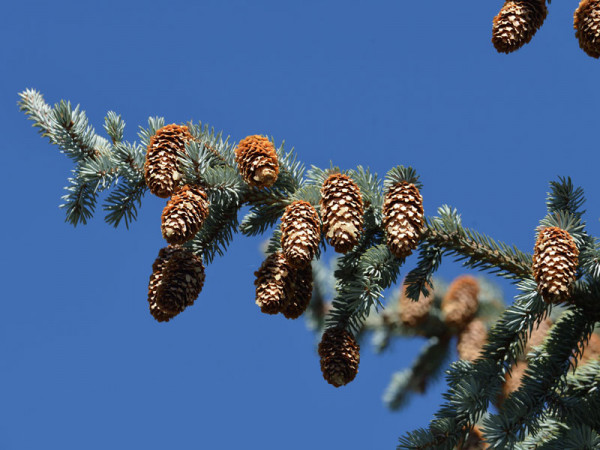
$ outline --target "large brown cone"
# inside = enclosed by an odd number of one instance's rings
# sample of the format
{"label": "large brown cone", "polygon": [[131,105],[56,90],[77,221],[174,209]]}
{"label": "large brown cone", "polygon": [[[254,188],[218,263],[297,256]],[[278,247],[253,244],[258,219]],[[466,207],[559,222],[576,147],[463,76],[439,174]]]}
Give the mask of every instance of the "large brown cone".
{"label": "large brown cone", "polygon": [[485,324],[480,319],[474,319],[459,333],[457,344],[457,350],[460,358],[465,360],[472,361],[476,360],[481,354],[483,347],[487,341],[487,330]]}
{"label": "large brown cone", "polygon": [[251,135],[240,141],[237,148],[235,149],[236,161],[238,165],[238,169],[242,177],[247,184],[259,188],[264,188],[272,186],[276,182],[279,171],[279,165],[274,145],[268,138],[258,135]]}
{"label": "large brown cone", "polygon": [[529,42],[537,31],[542,25],[547,15],[547,9],[545,0],[507,0],[497,16],[493,19],[492,42],[498,52],[509,53],[518,49]]}
{"label": "large brown cone", "polygon": [[289,319],[295,319],[301,316],[307,308],[311,300],[313,287],[313,278],[312,267],[309,265],[304,268],[299,269],[291,276],[291,285],[288,291],[281,311],[284,316]]}
{"label": "large brown cone", "polygon": [[178,157],[185,153],[185,143],[193,138],[186,126],[181,126],[174,124],[161,127],[152,137],[148,146],[144,168],[145,172],[145,180],[148,187],[153,194],[159,197],[164,198],[171,196],[176,189],[181,176],[178,170]]}
{"label": "large brown cone", "polygon": [[168,321],[178,313],[173,314],[162,311],[158,306],[156,302],[156,296],[158,288],[162,282],[163,276],[163,270],[168,260],[172,254],[178,251],[178,247],[169,246],[161,249],[157,258],[152,265],[152,273],[150,277],[148,289],[148,298],[150,313],[158,322],[163,322]]}
{"label": "large brown cone", "polygon": [[398,258],[403,258],[411,254],[413,250],[417,247],[424,225],[424,220],[423,199],[418,189],[414,184],[405,182],[400,182],[391,187],[385,196],[382,213],[383,215],[383,223],[386,233],[388,249]]}
{"label": "large brown cone", "polygon": [[580,48],[584,50],[589,56],[596,58],[600,58],[600,0],[581,0],[579,5],[574,14],[574,27],[576,30],[576,36],[579,41]]}
{"label": "large brown cone", "polygon": [[433,292],[430,292],[428,296],[421,294],[417,302],[414,301],[407,296],[405,292],[405,286],[403,286],[402,291],[400,295],[399,302],[400,319],[403,324],[408,327],[416,327],[425,322],[429,314],[434,297]]}
{"label": "large brown cone", "polygon": [[290,290],[292,285],[293,270],[281,252],[277,252],[268,256],[263,262],[260,268],[255,272],[256,300],[256,304],[260,307],[262,312],[268,314],[276,314],[282,311],[287,298],[290,294]]}
{"label": "large brown cone", "polygon": [[196,233],[200,230],[209,212],[209,204],[207,194],[202,188],[186,185],[173,195],[163,210],[161,228],[163,237],[171,244],[182,244],[194,237]]}
{"label": "large brown cone", "polygon": [[579,252],[573,238],[568,232],[557,227],[547,227],[540,230],[535,246],[533,260],[533,274],[538,286],[538,291],[547,303],[556,303],[564,301],[569,298],[572,285],[575,280],[578,263]]}
{"label": "large brown cone", "polygon": [[331,175],[326,179],[321,188],[321,215],[323,223],[323,230],[328,241],[334,248],[336,252],[346,253],[358,243],[363,228],[363,203],[360,189],[349,176],[337,173]]}
{"label": "large brown cone", "polygon": [[286,258],[291,265],[297,268],[305,267],[310,264],[318,248],[321,230],[320,227],[320,220],[317,212],[310,203],[303,201],[295,201],[287,207],[281,219],[281,243],[283,252]]}
{"label": "large brown cone", "polygon": [[342,328],[329,328],[324,333],[318,347],[321,369],[324,379],[335,387],[339,387],[352,381],[355,377],[357,373],[360,360],[360,348],[353,335]]}
{"label": "large brown cone", "polygon": [[449,287],[442,301],[441,307],[444,314],[446,324],[461,330],[473,319],[478,309],[479,303],[478,299],[479,289],[479,284],[474,277],[468,275],[464,275],[456,278]]}

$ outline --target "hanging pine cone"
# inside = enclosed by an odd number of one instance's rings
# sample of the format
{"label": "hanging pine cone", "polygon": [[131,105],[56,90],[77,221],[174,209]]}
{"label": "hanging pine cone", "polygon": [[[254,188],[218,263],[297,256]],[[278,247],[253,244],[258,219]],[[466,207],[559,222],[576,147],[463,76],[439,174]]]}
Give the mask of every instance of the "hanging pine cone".
{"label": "hanging pine cone", "polygon": [[256,304],[260,307],[262,312],[268,314],[276,314],[282,311],[287,297],[290,295],[291,283],[293,275],[293,270],[281,252],[277,252],[268,256],[264,261],[259,269],[255,272],[256,300]]}
{"label": "hanging pine cone", "polygon": [[156,298],[157,290],[163,279],[163,270],[168,260],[178,249],[177,247],[168,246],[160,250],[157,258],[152,266],[152,273],[150,277],[148,289],[148,301],[151,315],[159,322],[169,321],[172,318],[178,314],[176,313],[168,313],[161,310],[156,303]]}
{"label": "hanging pine cone", "polygon": [[363,203],[360,189],[349,176],[337,173],[329,176],[325,181],[321,189],[321,214],[323,221],[323,230],[328,241],[334,248],[336,252],[346,253],[358,243],[362,231],[363,221]]}
{"label": "hanging pine cone", "polygon": [[253,135],[247,137],[239,142],[238,146],[235,150],[236,160],[240,174],[247,184],[259,188],[266,188],[271,186],[276,182],[279,171],[279,165],[274,145],[268,138],[258,135]]}
{"label": "hanging pine cone", "polygon": [[531,40],[533,36],[542,25],[546,17],[547,13],[546,0],[507,0],[497,16],[493,20],[492,43],[498,52],[509,53],[514,51],[520,48]]}
{"label": "hanging pine cone", "polygon": [[148,187],[153,194],[163,198],[167,198],[175,191],[178,181],[182,178],[178,170],[178,157],[185,153],[185,143],[193,138],[189,132],[187,126],[181,126],[174,124],[161,127],[152,137],[148,146],[144,168],[145,172],[145,180]]}
{"label": "hanging pine cone", "polygon": [[424,220],[423,199],[418,189],[414,184],[405,182],[400,182],[391,187],[385,195],[383,206],[383,217],[382,221],[386,232],[388,249],[398,258],[403,258],[411,254],[413,250],[417,247],[424,225]]}
{"label": "hanging pine cone", "polygon": [[298,269],[291,277],[291,284],[284,301],[283,306],[281,311],[284,316],[289,319],[295,319],[301,316],[307,308],[311,300],[313,287],[313,277],[312,268],[310,264],[302,269]]}
{"label": "hanging pine cone", "polygon": [[579,5],[574,14],[574,27],[576,31],[576,36],[579,41],[580,48],[584,50],[589,56],[596,58],[600,58],[600,0],[581,0]]}
{"label": "hanging pine cone", "polygon": [[420,295],[418,303],[414,301],[407,296],[405,292],[405,286],[403,286],[399,299],[399,308],[401,321],[405,326],[413,328],[422,324],[428,317],[434,297],[434,293],[430,290],[429,296]]}
{"label": "hanging pine cone", "polygon": [[359,352],[360,348],[353,335],[349,332],[342,328],[328,328],[324,333],[318,347],[321,369],[324,379],[335,387],[339,387],[352,381],[355,377],[357,373],[360,360],[360,356]]}
{"label": "hanging pine cone", "polygon": [[303,201],[295,201],[287,207],[281,219],[282,223],[281,228],[282,233],[281,238],[281,243],[283,252],[286,258],[291,265],[298,268],[304,267],[310,264],[318,248],[320,237],[320,220],[317,212],[310,203]]}
{"label": "hanging pine cone", "polygon": [[163,237],[171,244],[182,244],[193,238],[202,226],[209,213],[209,206],[207,194],[201,187],[195,186],[185,185],[174,194],[163,210],[161,228]]}
{"label": "hanging pine cone", "polygon": [[459,333],[457,344],[457,350],[460,358],[464,360],[473,361],[479,357],[484,346],[487,340],[487,330],[485,324],[480,319],[474,319]]}
{"label": "hanging pine cone", "polygon": [[451,284],[443,299],[441,307],[445,317],[445,321],[447,325],[455,328],[461,330],[473,319],[478,309],[479,303],[478,299],[479,289],[479,284],[474,277],[468,275],[464,275],[456,278]]}
{"label": "hanging pine cone", "polygon": [[539,232],[534,251],[533,260],[533,274],[538,286],[538,291],[547,303],[558,303],[568,299],[572,285],[575,280],[578,263],[579,252],[573,238],[568,232],[557,227],[546,227]]}

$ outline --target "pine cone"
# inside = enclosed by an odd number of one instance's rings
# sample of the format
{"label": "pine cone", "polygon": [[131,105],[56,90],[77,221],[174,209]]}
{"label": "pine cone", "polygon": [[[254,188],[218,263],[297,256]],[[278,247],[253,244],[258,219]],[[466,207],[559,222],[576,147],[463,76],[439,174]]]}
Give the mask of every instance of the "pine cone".
{"label": "pine cone", "polygon": [[289,319],[295,319],[301,316],[307,308],[312,298],[313,278],[312,267],[309,265],[304,268],[297,270],[291,278],[291,285],[286,297],[281,311],[284,316]]}
{"label": "pine cone", "polygon": [[163,210],[161,227],[163,237],[171,244],[182,244],[193,238],[202,226],[209,213],[209,206],[207,194],[201,187],[186,185],[173,195]]}
{"label": "pine cone", "polygon": [[580,357],[579,364],[580,366],[592,361],[599,359],[600,355],[600,337],[596,333],[592,333],[589,340],[585,346],[582,356]]}
{"label": "pine cone", "polygon": [[328,241],[334,248],[336,252],[346,253],[358,243],[363,225],[363,203],[360,189],[348,175],[336,173],[329,176],[325,181],[321,189],[321,214],[323,221],[323,230]]}
{"label": "pine cone", "polygon": [[511,372],[505,375],[505,381],[502,388],[502,397],[500,403],[509,396],[512,392],[516,391],[520,387],[523,377],[528,366],[527,362],[522,361],[511,367]]}
{"label": "pine cone", "polygon": [[178,171],[178,157],[185,152],[185,143],[193,138],[189,132],[187,126],[181,126],[174,124],[161,127],[152,137],[148,146],[144,168],[145,172],[145,180],[148,187],[153,194],[163,198],[169,197],[175,190],[181,175]]}
{"label": "pine cone", "polygon": [[545,0],[507,0],[497,16],[493,20],[492,43],[498,52],[509,53],[514,51],[520,48],[531,40],[533,36],[542,25],[547,15],[547,9]]}
{"label": "pine cone", "polygon": [[460,358],[465,360],[472,361],[476,360],[480,355],[483,347],[487,340],[487,330],[485,324],[480,319],[474,319],[459,333],[457,344],[457,350]]}
{"label": "pine cone", "polygon": [[302,201],[295,201],[287,207],[281,219],[282,223],[281,228],[282,232],[281,239],[282,250],[289,263],[293,266],[299,268],[309,265],[315,254],[318,248],[320,237],[320,220],[317,212],[308,202]]}
{"label": "pine cone", "polygon": [[235,150],[236,160],[240,174],[247,184],[259,188],[266,188],[271,186],[276,182],[279,171],[279,165],[274,145],[268,138],[257,135],[253,135],[247,137],[239,142],[238,146]]}
{"label": "pine cone", "polygon": [[523,353],[520,357],[521,360],[526,360],[526,355],[532,351],[533,347],[536,347],[542,344],[546,337],[549,331],[553,324],[551,319],[547,318],[547,319],[539,323],[537,327],[533,329],[528,339]]}
{"label": "pine cone", "polygon": [[339,387],[352,381],[355,377],[358,371],[358,366],[360,361],[359,346],[352,334],[342,328],[328,328],[324,333],[318,347],[321,369],[324,379],[335,387]]}
{"label": "pine cone", "polygon": [[434,297],[434,293],[430,291],[429,296],[420,295],[418,303],[409,298],[405,293],[405,286],[403,286],[399,301],[400,320],[405,326],[413,328],[418,326],[425,322],[429,314]]}
{"label": "pine cone", "polygon": [[468,275],[464,275],[456,278],[450,285],[446,294],[443,299],[441,307],[445,317],[445,321],[447,325],[455,328],[461,330],[473,319],[478,309],[479,304],[478,299],[479,289],[479,285],[477,281],[474,277]]}
{"label": "pine cone", "polygon": [[260,307],[262,312],[268,314],[276,314],[282,311],[287,297],[291,295],[293,270],[281,252],[277,252],[270,255],[266,258],[259,269],[255,272],[256,300],[256,304]]}
{"label": "pine cone", "polygon": [[484,440],[484,436],[479,426],[475,425],[469,434],[468,438],[467,438],[466,442],[459,447],[462,450],[484,450],[490,447]]}
{"label": "pine cone", "polygon": [[148,289],[148,301],[151,315],[159,322],[169,321],[172,318],[178,314],[176,313],[172,314],[165,312],[158,308],[156,301],[156,294],[158,288],[162,282],[163,276],[163,270],[168,260],[179,248],[170,246],[161,249],[157,258],[152,266],[152,273],[150,277]]}
{"label": "pine cone", "polygon": [[578,263],[579,252],[573,238],[568,232],[557,227],[546,227],[539,232],[534,251],[533,260],[533,274],[538,286],[538,291],[547,303],[556,303],[564,301],[569,298],[572,285],[575,280]]}
{"label": "pine cone", "polygon": [[579,5],[574,14],[574,27],[576,30],[576,36],[579,41],[580,48],[584,50],[589,56],[596,58],[600,58],[600,0],[581,0]]}
{"label": "pine cone", "polygon": [[388,249],[398,258],[404,258],[411,254],[413,250],[417,247],[424,225],[424,214],[422,197],[418,189],[413,183],[402,182],[396,184],[390,188],[385,197],[383,205],[383,217],[382,221],[386,232]]}

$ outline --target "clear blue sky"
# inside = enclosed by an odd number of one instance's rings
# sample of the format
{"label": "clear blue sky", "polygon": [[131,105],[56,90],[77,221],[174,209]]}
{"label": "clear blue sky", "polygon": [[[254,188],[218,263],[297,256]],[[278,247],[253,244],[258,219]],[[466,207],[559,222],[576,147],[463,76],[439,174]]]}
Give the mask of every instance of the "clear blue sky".
{"label": "clear blue sky", "polygon": [[[146,292],[152,263],[162,245],[159,217],[165,201],[147,195],[138,220],[129,231],[109,227],[99,214],[88,226],[70,227],[58,207],[71,163],[40,137],[16,107],[17,93],[26,88],[40,89],[51,104],[64,98],[81,104],[99,131],[107,110],[120,112],[127,122],[126,139],[135,140],[137,127],[151,115],[163,115],[168,123],[202,119],[238,140],[250,134],[268,134],[295,147],[306,165],[328,166],[330,160],[345,169],[363,164],[382,174],[395,164],[413,165],[421,175],[426,214],[447,203],[460,209],[465,224],[531,252],[536,223],[545,213],[544,202],[549,180],[568,174],[587,192],[590,230],[599,235],[598,119],[600,63],[579,50],[571,24],[575,3],[556,0],[542,29],[528,46],[509,56],[497,54],[490,43],[492,18],[501,6],[501,1],[430,2],[384,1],[202,1],[177,3],[153,2],[28,1],[4,4],[0,41],[0,120],[3,154],[3,285],[0,333],[0,449],[302,449],[393,449],[401,433],[427,424],[441,401],[443,380],[399,414],[387,412],[380,399],[392,373],[410,363],[422,342],[396,341],[392,352],[378,357],[364,344],[358,378],[349,386],[336,390],[322,380],[312,335],[302,322],[262,315],[254,303],[253,271],[261,264],[260,239],[237,238],[230,252],[207,269],[207,282],[196,305],[168,324],[156,324],[147,311]],[[463,270],[448,260],[439,273],[448,280]],[[509,296],[514,293],[509,285],[501,284]]]}

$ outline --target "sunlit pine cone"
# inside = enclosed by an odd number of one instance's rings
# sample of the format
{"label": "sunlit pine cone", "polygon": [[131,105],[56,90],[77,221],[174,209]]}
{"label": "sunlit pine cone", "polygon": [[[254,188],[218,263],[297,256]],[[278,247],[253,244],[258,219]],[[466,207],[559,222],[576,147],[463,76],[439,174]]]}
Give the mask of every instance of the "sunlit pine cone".
{"label": "sunlit pine cone", "polygon": [[313,274],[311,264],[303,268],[296,270],[291,279],[291,284],[289,290],[285,293],[287,294],[281,311],[284,316],[289,319],[295,319],[301,316],[307,308],[312,298],[313,282]]}
{"label": "sunlit pine cone", "polygon": [[147,148],[146,159],[144,167],[146,184],[151,192],[161,198],[166,198],[172,195],[176,188],[181,176],[178,170],[178,157],[185,153],[185,143],[193,138],[189,131],[187,126],[180,126],[172,123],[161,128],[153,135]]}
{"label": "sunlit pine cone", "polygon": [[430,288],[429,296],[420,295],[417,302],[414,301],[407,296],[405,292],[405,286],[402,286],[402,291],[399,297],[399,302],[400,320],[405,326],[413,328],[418,326],[425,322],[429,314],[434,297],[434,294]]}
{"label": "sunlit pine cone", "polygon": [[441,307],[445,317],[446,324],[461,331],[474,317],[478,309],[479,303],[478,299],[479,289],[479,284],[474,277],[468,275],[464,275],[456,278],[449,287],[442,301]]}
{"label": "sunlit pine cone", "polygon": [[596,58],[600,58],[600,0],[581,0],[579,5],[574,14],[574,27],[576,31],[576,36],[579,42],[580,48],[584,50],[589,56]]}
{"label": "sunlit pine cone", "polygon": [[163,237],[171,244],[182,244],[194,237],[201,228],[209,213],[209,204],[207,194],[201,187],[195,186],[185,185],[172,196],[163,210],[161,228]]}
{"label": "sunlit pine cone", "polygon": [[179,247],[168,259],[163,269],[162,280],[157,289],[156,298],[156,303],[159,309],[168,314],[177,314],[193,304],[200,293],[204,284],[205,278],[205,269],[201,258],[190,251],[186,249]]}
{"label": "sunlit pine cone", "polygon": [[256,278],[254,283],[256,287],[256,304],[260,307],[262,312],[268,314],[276,314],[282,311],[287,297],[288,296],[292,285],[293,269],[281,252],[277,252],[268,256],[263,262],[260,268],[254,274]]}
{"label": "sunlit pine cone", "polygon": [[323,184],[321,190],[321,214],[325,236],[328,241],[338,253],[346,253],[358,243],[363,227],[363,205],[362,196],[359,188],[349,176],[338,173],[330,175]]}
{"label": "sunlit pine cone", "polygon": [[236,161],[238,165],[238,169],[243,179],[248,185],[259,188],[266,188],[271,186],[276,182],[279,171],[279,164],[275,148],[273,144],[268,138],[258,135],[251,135],[240,141],[235,151]]}
{"label": "sunlit pine cone", "polygon": [[167,313],[159,308],[156,302],[156,298],[157,290],[163,279],[163,270],[168,260],[175,252],[179,251],[179,247],[168,246],[160,250],[157,258],[152,265],[152,273],[150,277],[148,289],[148,302],[151,315],[159,322],[163,322],[168,321],[178,314],[176,313]]}
{"label": "sunlit pine cone", "polygon": [[591,361],[599,359],[600,355],[600,337],[596,333],[592,333],[589,340],[585,346],[582,356],[580,357],[578,365],[583,365]]}
{"label": "sunlit pine cone", "polygon": [[538,287],[538,291],[547,303],[557,303],[567,300],[570,295],[571,288],[575,280],[578,263],[579,251],[571,235],[566,231],[557,227],[546,227],[540,231],[535,245],[533,259],[533,274]]}
{"label": "sunlit pine cone", "polygon": [[318,347],[321,369],[324,379],[335,387],[339,387],[352,381],[355,377],[357,373],[360,360],[360,348],[353,335],[349,332],[342,328],[328,328],[324,333]]}
{"label": "sunlit pine cone", "polygon": [[483,347],[487,341],[487,330],[484,322],[478,319],[474,319],[459,333],[457,344],[457,350],[460,358],[464,360],[473,361],[477,359],[481,354]]}
{"label": "sunlit pine cone", "polygon": [[414,249],[418,246],[419,241],[424,225],[424,219],[423,200],[418,188],[414,184],[405,182],[400,182],[391,187],[386,194],[384,200],[382,213],[383,217],[382,220],[386,233],[387,245],[391,252],[398,258],[403,258],[411,254]]}
{"label": "sunlit pine cone", "polygon": [[295,201],[287,207],[281,219],[281,240],[282,250],[286,258],[291,265],[297,268],[305,267],[310,264],[319,246],[321,230],[319,215],[313,206],[309,203],[304,201]]}
{"label": "sunlit pine cone", "polygon": [[529,42],[537,31],[542,25],[547,15],[546,0],[507,0],[497,16],[493,19],[492,42],[498,52],[509,53],[518,49]]}

